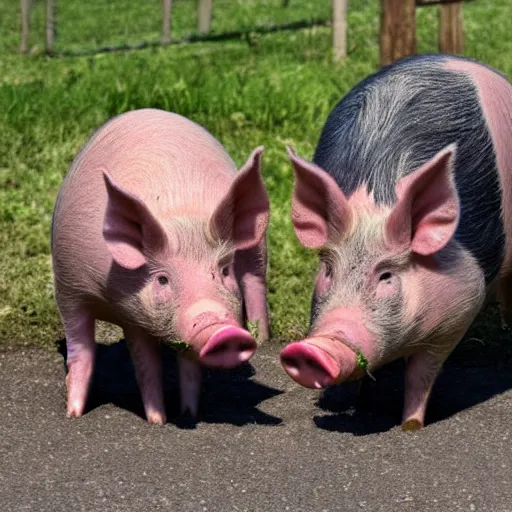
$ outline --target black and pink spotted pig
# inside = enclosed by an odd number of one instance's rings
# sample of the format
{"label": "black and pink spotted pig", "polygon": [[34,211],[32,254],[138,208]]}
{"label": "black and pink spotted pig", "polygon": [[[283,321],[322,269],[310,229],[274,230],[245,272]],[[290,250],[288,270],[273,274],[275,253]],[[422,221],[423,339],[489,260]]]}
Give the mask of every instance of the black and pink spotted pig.
{"label": "black and pink spotted pig", "polygon": [[405,59],[383,69],[361,82],[336,105],[324,127],[311,164],[289,152],[295,173],[292,214],[295,233],[306,248],[319,249],[320,265],[313,296],[310,334],[306,339],[288,345],[281,353],[282,366],[293,379],[306,387],[317,388],[360,377],[373,369],[398,358],[407,358],[403,429],[422,428],[431,388],[445,360],[460,340],[487,299],[497,293],[505,320],[512,321],[512,86],[502,74],[476,61],[444,55],[428,55]]}

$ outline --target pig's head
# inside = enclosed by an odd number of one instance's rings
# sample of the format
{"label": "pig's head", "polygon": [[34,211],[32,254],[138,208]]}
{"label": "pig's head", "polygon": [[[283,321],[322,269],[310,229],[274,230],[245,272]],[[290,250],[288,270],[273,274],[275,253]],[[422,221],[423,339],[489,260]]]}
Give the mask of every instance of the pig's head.
{"label": "pig's head", "polygon": [[463,264],[470,270],[475,261],[469,261],[453,238],[459,220],[459,201],[452,170],[456,147],[450,145],[412,173],[399,180],[396,186],[396,203],[390,206],[376,204],[364,185],[347,199],[330,174],[290,153],[295,173],[295,185],[292,204],[292,220],[297,237],[305,247],[320,250],[320,269],[316,278],[312,307],[310,336],[304,340],[290,344],[281,352],[281,360],[286,372],[295,380],[306,387],[318,388],[364,375],[365,366],[370,369],[413,352],[417,343],[442,330],[449,331],[457,322],[457,308],[464,308],[465,292],[460,289],[471,280],[471,271],[466,272],[463,284],[455,275]]}
{"label": "pig's head", "polygon": [[108,249],[115,263],[119,266],[124,280],[136,283],[130,292],[120,299],[119,304],[127,318],[161,340],[186,344],[186,355],[208,366],[224,368],[233,367],[249,359],[255,351],[256,343],[252,336],[242,328],[242,297],[234,270],[234,256],[236,251],[246,249],[258,244],[265,235],[269,216],[269,203],[260,172],[260,161],[263,148],[257,148],[237,175],[210,218],[179,216],[161,221],[154,216],[142,200],[122,189],[105,171],[104,175],[108,194],[108,204],[104,222],[103,235]]}

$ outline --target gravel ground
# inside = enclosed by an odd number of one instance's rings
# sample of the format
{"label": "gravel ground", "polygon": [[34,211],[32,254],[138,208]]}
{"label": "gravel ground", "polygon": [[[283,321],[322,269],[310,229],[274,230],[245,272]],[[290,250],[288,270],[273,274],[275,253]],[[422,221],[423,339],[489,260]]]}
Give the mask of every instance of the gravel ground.
{"label": "gravel ground", "polygon": [[299,387],[282,372],[278,358],[279,345],[262,347],[250,364],[231,372],[208,372],[204,385],[201,420],[196,424],[179,422],[174,360],[168,352],[165,357],[169,423],[163,427],[148,425],[142,418],[142,406],[124,342],[109,346],[99,345],[97,370],[87,414],[76,421],[65,418],[64,356],[57,352],[6,349],[0,355],[0,511],[127,511],[162,510],[185,511],[444,511],[512,512],[512,373],[510,365],[499,367],[481,361],[449,362],[437,383],[430,405],[427,427],[416,433],[404,433],[399,429],[402,401],[402,364],[395,364],[377,373],[377,382],[366,385],[359,394],[356,382],[330,389],[324,395]]}

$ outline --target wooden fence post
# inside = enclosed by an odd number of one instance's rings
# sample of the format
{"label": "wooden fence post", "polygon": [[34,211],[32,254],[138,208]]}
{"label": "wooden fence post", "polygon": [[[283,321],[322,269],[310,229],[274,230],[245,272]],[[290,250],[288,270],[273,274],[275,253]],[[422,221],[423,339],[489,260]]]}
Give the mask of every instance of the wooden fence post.
{"label": "wooden fence post", "polygon": [[445,53],[462,54],[464,49],[463,16],[462,2],[440,5],[439,18],[439,48],[441,52]]}
{"label": "wooden fence post", "polygon": [[29,48],[30,18],[30,0],[20,0],[21,16],[21,34],[20,53],[27,53]]}
{"label": "wooden fence post", "polygon": [[212,19],[212,8],[213,0],[199,0],[199,4],[198,9],[199,11],[198,16],[199,20],[198,25],[198,29],[200,33],[209,33]]}
{"label": "wooden fence post", "polygon": [[55,36],[55,25],[54,21],[55,11],[55,4],[54,0],[46,0],[46,38],[45,45],[46,53],[49,55],[53,53],[54,42]]}
{"label": "wooden fence post", "polygon": [[347,52],[347,22],[348,0],[332,0],[332,33],[333,41],[334,59],[338,61],[346,58]]}
{"label": "wooden fence post", "polygon": [[416,0],[381,0],[380,52],[380,62],[381,66],[387,65],[403,57],[414,54],[416,50],[415,28],[415,14]]}
{"label": "wooden fence post", "polygon": [[172,0],[163,0],[163,9],[162,32],[162,36],[161,41],[163,44],[168,43],[171,41],[170,33],[171,25]]}

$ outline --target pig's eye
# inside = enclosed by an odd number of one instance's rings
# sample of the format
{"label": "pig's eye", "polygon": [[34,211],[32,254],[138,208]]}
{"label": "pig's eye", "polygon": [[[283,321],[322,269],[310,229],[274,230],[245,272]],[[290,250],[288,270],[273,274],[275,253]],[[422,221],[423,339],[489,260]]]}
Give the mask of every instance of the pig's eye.
{"label": "pig's eye", "polygon": [[391,279],[392,275],[391,272],[385,272],[381,274],[379,278],[380,281],[386,281],[390,279]]}
{"label": "pig's eye", "polygon": [[327,262],[324,262],[324,268],[325,276],[327,277],[331,277],[333,273],[333,270],[331,264]]}
{"label": "pig's eye", "polygon": [[167,286],[169,284],[169,280],[168,277],[164,276],[159,276],[158,279],[159,284],[162,286]]}
{"label": "pig's eye", "polygon": [[228,265],[221,267],[221,272],[222,276],[226,277],[229,276],[230,270]]}

